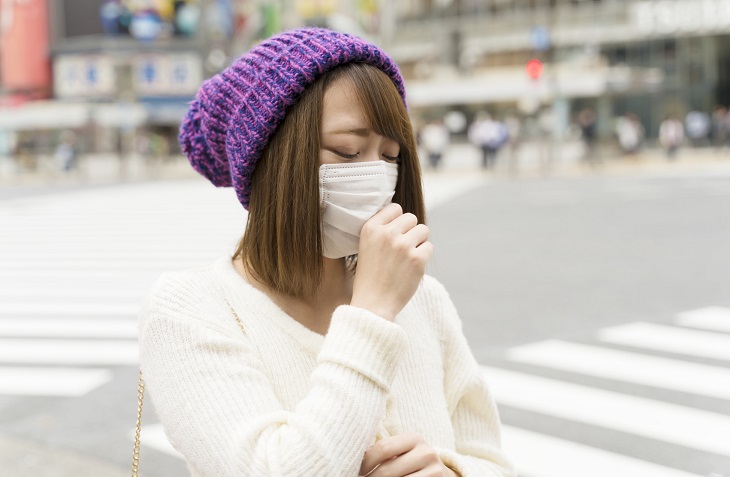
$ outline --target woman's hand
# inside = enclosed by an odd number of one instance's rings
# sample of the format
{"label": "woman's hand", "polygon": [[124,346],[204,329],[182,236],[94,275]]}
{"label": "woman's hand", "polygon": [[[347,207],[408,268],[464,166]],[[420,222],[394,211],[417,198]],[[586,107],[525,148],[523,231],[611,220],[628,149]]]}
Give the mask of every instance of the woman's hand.
{"label": "woman's hand", "polygon": [[404,214],[400,205],[393,203],[385,207],[366,222],[361,231],[358,255],[357,269],[354,282],[351,305],[366,309],[390,321],[402,310],[414,294],[425,272],[426,265],[433,253],[433,245],[428,241],[429,229],[425,224],[419,224],[415,215],[408,213]]}
{"label": "woman's hand", "polygon": [[360,475],[370,477],[459,477],[453,471],[445,466],[436,452],[419,434],[411,433],[385,438],[381,440],[367,450],[360,468]]}

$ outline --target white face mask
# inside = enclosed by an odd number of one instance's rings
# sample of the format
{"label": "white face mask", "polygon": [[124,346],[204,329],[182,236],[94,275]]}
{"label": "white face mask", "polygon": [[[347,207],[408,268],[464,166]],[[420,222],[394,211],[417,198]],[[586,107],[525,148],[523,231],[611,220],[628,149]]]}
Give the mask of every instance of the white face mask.
{"label": "white face mask", "polygon": [[391,201],[394,195],[398,174],[398,165],[384,161],[333,164],[322,164],[319,169],[320,207],[322,214],[324,256],[328,258],[339,258],[357,254],[359,244],[360,232],[365,222]]}

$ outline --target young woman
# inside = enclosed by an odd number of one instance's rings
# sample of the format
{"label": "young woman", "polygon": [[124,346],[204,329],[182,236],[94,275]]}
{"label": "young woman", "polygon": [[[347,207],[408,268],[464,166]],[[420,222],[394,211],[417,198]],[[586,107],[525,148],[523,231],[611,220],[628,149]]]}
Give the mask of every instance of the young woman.
{"label": "young woman", "polygon": [[140,325],[141,367],[158,415],[172,444],[182,453],[193,476],[372,477],[475,477],[515,475],[500,447],[500,424],[496,407],[461,330],[461,322],[444,288],[423,272],[433,251],[425,218],[415,140],[406,110],[403,80],[393,60],[375,46],[353,36],[320,29],[302,29],[281,34],[261,43],[223,72],[203,84],[181,128],[180,141],[193,167],[217,186],[233,186],[248,215],[246,230],[236,252],[203,269],[165,273],[156,283],[142,311]]}

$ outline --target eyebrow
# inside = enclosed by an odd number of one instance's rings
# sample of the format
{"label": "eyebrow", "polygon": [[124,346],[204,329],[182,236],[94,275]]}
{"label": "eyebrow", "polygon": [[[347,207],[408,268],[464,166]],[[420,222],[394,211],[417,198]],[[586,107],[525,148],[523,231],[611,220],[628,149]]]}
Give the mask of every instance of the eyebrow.
{"label": "eyebrow", "polygon": [[345,134],[354,135],[362,137],[368,137],[372,131],[368,128],[352,128],[350,129],[346,129],[327,132],[326,134],[332,135],[336,135]]}

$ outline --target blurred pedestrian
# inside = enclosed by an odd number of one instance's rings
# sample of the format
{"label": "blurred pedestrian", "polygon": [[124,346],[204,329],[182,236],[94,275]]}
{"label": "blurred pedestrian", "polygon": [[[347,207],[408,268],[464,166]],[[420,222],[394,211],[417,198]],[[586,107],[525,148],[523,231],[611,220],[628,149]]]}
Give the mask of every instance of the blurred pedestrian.
{"label": "blurred pedestrian", "polygon": [[508,114],[505,118],[504,123],[507,133],[508,138],[509,158],[509,169],[512,174],[516,173],[518,168],[518,156],[522,140],[522,123],[519,117],[514,114]]}
{"label": "blurred pedestrian", "polygon": [[591,165],[595,165],[595,145],[597,133],[596,120],[596,114],[591,108],[584,108],[578,113],[577,122],[580,129],[582,142],[584,147],[583,156],[584,161],[585,161]]}
{"label": "blurred pedestrian", "polygon": [[629,113],[618,118],[616,124],[616,132],[619,144],[623,152],[628,155],[633,155],[638,152],[643,142],[645,130],[637,115]]}
{"label": "blurred pedestrian", "polygon": [[55,161],[59,170],[66,173],[72,170],[76,167],[77,154],[76,135],[72,130],[66,130],[61,133],[58,145],[56,147],[54,154]]}
{"label": "blurred pedestrian", "polygon": [[500,447],[500,426],[494,400],[463,334],[460,319],[443,286],[423,273],[433,251],[426,225],[417,147],[405,105],[404,82],[394,62],[378,47],[353,36],[321,29],[308,28],[284,32],[258,45],[222,73],[203,83],[181,126],[180,142],[192,166],[217,186],[232,186],[247,213],[245,232],[234,255],[227,254],[208,267],[164,274],[155,284],[140,315],[140,367],[162,426],[196,477],[233,475],[349,476],[372,475],[486,476],[505,477],[516,475]]}
{"label": "blurred pedestrian", "polygon": [[421,143],[428,156],[430,168],[434,171],[438,169],[442,159],[450,144],[450,134],[449,130],[444,124],[442,120],[434,120],[425,125],[421,131],[420,135]]}
{"label": "blurred pedestrian", "polygon": [[679,148],[684,143],[684,129],[681,121],[675,115],[670,115],[660,124],[659,133],[659,141],[664,149],[668,159],[671,160],[675,159]]}
{"label": "blurred pedestrian", "polygon": [[695,109],[689,112],[685,117],[685,126],[686,134],[690,141],[693,147],[702,147],[708,145],[708,139],[711,129],[711,122],[708,114],[704,112]]}
{"label": "blurred pedestrian", "polygon": [[482,167],[485,169],[495,169],[497,154],[500,149],[506,142],[508,138],[508,134],[506,126],[502,123],[494,119],[487,112],[479,112],[468,129],[468,137],[471,143],[478,147],[482,150]]}
{"label": "blurred pedestrian", "polygon": [[724,148],[727,144],[728,140],[730,137],[730,131],[729,126],[730,126],[728,109],[725,106],[717,105],[714,110],[712,116],[712,141],[715,148],[720,149]]}

